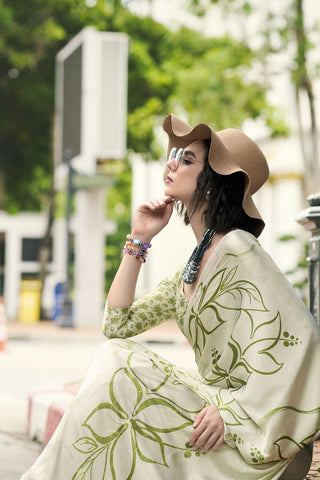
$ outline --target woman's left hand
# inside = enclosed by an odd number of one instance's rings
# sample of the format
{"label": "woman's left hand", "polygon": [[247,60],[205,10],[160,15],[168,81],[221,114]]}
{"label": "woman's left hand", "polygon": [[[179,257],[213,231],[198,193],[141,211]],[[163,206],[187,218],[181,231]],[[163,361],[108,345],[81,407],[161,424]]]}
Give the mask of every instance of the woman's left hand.
{"label": "woman's left hand", "polygon": [[198,450],[202,453],[218,450],[222,445],[224,441],[224,423],[217,407],[213,404],[204,408],[196,417],[193,425],[194,431],[191,436],[189,442],[194,450]]}

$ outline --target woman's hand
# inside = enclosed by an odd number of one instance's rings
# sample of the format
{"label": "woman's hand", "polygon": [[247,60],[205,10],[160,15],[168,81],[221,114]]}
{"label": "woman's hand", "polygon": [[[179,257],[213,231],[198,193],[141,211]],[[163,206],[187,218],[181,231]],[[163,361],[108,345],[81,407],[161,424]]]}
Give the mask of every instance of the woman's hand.
{"label": "woman's hand", "polygon": [[194,431],[191,436],[189,442],[194,450],[198,450],[202,453],[218,450],[222,445],[224,441],[224,424],[221,416],[216,406],[213,404],[204,408],[196,417],[193,425]]}
{"label": "woman's hand", "polygon": [[173,211],[173,198],[168,196],[165,198],[144,203],[138,207],[134,215],[132,223],[132,235],[144,242],[150,242],[154,236],[158,234],[168,223]]}

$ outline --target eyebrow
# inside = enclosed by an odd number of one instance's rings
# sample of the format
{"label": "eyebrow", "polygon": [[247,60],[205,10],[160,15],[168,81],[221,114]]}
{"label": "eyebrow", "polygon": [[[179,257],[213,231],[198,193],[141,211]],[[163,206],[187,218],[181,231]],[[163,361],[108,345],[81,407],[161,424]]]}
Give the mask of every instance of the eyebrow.
{"label": "eyebrow", "polygon": [[183,154],[185,155],[189,155],[193,157],[195,159],[197,159],[195,153],[191,150],[184,150]]}

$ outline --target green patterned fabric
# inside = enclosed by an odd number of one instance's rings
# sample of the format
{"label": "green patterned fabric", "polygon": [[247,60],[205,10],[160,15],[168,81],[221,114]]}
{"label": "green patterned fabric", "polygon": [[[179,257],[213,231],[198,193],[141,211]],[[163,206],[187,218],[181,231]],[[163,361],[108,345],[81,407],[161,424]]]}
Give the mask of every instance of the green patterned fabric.
{"label": "green patterned fabric", "polygon": [[[320,361],[320,334],[312,317],[283,275],[253,236],[240,230],[229,233],[221,240],[205,267],[189,304],[184,296],[180,270],[159,285],[157,289],[134,303],[130,308],[116,309],[106,306],[103,328],[106,336],[111,338],[100,347],[85,378],[79,394],[64,416],[54,436],[38,460],[21,479],[26,480],[140,480],[144,479],[223,480],[278,479],[295,455],[320,434],[320,383],[317,378]],[[193,374],[178,368],[137,342],[127,339],[171,318],[175,319],[193,348],[199,373]],[[192,450],[188,442],[195,416],[205,405],[216,403],[225,424],[225,443],[218,451],[202,454]]]}

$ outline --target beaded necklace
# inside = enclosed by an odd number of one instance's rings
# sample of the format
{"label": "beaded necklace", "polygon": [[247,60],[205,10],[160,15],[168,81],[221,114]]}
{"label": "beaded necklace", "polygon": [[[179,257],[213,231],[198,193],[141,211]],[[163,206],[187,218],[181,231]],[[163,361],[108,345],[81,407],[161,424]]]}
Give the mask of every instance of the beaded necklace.
{"label": "beaded necklace", "polygon": [[209,246],[213,238],[216,233],[216,231],[212,229],[206,229],[202,237],[200,244],[194,250],[192,254],[187,263],[187,264],[182,273],[182,276],[184,283],[189,284],[193,283],[196,280],[200,266],[201,261],[205,252]]}

